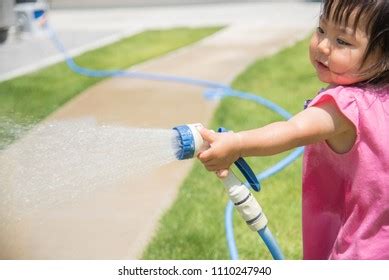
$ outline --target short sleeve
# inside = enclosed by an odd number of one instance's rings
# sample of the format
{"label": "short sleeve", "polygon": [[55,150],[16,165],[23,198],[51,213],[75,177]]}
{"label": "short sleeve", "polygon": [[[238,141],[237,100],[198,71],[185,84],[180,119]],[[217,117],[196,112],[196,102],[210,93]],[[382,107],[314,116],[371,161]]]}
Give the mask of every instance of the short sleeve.
{"label": "short sleeve", "polygon": [[347,87],[340,86],[332,88],[321,91],[312,101],[310,101],[307,107],[317,106],[319,104],[328,101],[334,101],[334,102],[342,114],[346,116],[354,125],[357,131],[357,134],[359,134],[359,111],[355,93],[358,89],[351,87]]}

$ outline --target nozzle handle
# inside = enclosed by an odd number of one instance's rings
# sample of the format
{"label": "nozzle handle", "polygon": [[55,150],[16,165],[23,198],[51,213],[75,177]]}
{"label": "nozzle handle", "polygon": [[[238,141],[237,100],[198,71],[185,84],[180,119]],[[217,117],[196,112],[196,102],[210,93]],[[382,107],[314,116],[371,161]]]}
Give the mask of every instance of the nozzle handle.
{"label": "nozzle handle", "polygon": [[[239,159],[234,162],[234,163],[241,172],[246,179],[250,186],[256,191],[260,191],[260,184],[255,174],[251,168],[248,164],[244,159],[245,158],[240,157]],[[219,133],[227,132],[228,131],[226,128],[220,127],[218,130]]]}

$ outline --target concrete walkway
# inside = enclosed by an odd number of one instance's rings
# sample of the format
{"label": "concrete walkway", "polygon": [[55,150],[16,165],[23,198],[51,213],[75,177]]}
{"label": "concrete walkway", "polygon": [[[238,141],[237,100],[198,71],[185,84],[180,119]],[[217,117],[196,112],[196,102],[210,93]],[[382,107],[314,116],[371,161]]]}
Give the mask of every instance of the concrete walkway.
{"label": "concrete walkway", "polygon": [[[145,178],[129,178],[120,185],[108,188],[104,187],[86,197],[80,197],[49,211],[43,211],[27,219],[13,229],[12,236],[13,242],[2,248],[1,257],[17,259],[133,259],[140,258],[145,247],[155,232],[160,217],[173,203],[180,185],[190,169],[193,161],[171,163],[157,170]],[[93,117],[99,122],[107,124],[112,123],[135,127],[155,127],[168,128],[185,123],[201,122],[207,125],[212,116],[217,105],[216,101],[210,102],[203,99],[203,89],[187,85],[116,78],[105,80],[82,93],[50,116],[47,121],[61,119],[72,119],[82,117]],[[310,27],[302,28],[265,29],[254,25],[234,25],[194,45],[136,67],[139,70],[193,77],[228,83],[258,57],[268,55],[306,35],[310,31]]]}

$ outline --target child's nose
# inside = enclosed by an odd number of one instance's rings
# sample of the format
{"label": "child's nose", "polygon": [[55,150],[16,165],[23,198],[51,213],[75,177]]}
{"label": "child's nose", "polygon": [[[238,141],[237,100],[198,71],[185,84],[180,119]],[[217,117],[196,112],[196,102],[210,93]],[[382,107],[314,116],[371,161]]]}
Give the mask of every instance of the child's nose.
{"label": "child's nose", "polygon": [[319,40],[318,46],[318,50],[322,53],[326,55],[329,55],[330,53],[331,48],[330,45],[330,40],[327,38],[323,38],[320,42]]}

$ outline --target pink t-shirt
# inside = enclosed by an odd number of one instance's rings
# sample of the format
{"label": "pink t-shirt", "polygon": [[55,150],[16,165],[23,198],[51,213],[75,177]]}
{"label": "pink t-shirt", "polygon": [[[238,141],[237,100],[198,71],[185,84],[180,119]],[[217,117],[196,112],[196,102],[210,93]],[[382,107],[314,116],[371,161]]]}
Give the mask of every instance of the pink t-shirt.
{"label": "pink t-shirt", "polygon": [[322,102],[333,99],[339,109],[356,127],[357,137],[355,144],[349,152],[342,154],[336,153],[324,142],[306,146],[303,163],[303,237],[304,259],[389,259],[389,88],[377,90],[338,86],[322,91],[309,103],[309,107]]}

